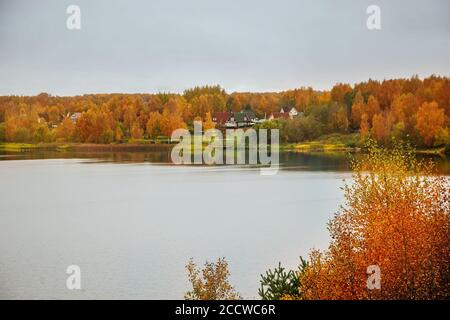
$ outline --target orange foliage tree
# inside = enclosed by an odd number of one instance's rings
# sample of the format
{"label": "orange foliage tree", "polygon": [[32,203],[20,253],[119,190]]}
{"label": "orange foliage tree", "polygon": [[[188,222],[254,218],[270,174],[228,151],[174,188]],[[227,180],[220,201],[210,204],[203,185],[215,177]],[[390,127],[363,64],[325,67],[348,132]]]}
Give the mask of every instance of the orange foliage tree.
{"label": "orange foliage tree", "polygon": [[175,112],[171,113],[167,108],[165,108],[162,115],[161,127],[163,135],[169,137],[171,136],[173,131],[177,129],[186,128],[186,125],[181,115]]}
{"label": "orange foliage tree", "polygon": [[387,144],[389,141],[391,136],[391,132],[393,123],[392,115],[388,113],[380,113],[375,115],[374,116],[372,122],[372,136],[378,143],[383,144]]}
{"label": "orange foliage tree", "polygon": [[368,117],[366,113],[363,113],[361,117],[360,132],[361,136],[364,138],[366,138],[369,134],[369,128]]}
{"label": "orange foliage tree", "polygon": [[352,125],[356,128],[360,126],[361,120],[362,115],[365,107],[364,99],[360,92],[358,91],[354,99],[351,111],[351,117]]}
{"label": "orange foliage tree", "polygon": [[138,122],[134,122],[132,125],[131,130],[131,137],[136,140],[144,138],[143,137],[143,131]]}
{"label": "orange foliage tree", "polygon": [[369,96],[367,103],[365,106],[365,113],[367,113],[369,121],[369,123],[372,123],[373,119],[373,118],[376,114],[380,113],[380,106],[378,101],[377,98],[371,95],[372,96]]}
{"label": "orange foliage tree", "polygon": [[[303,299],[449,299],[449,236],[450,192],[447,178],[435,174],[434,164],[416,161],[413,150],[397,146],[389,151],[372,145],[367,156],[354,163],[353,183],[344,187],[346,201],[344,205],[330,222],[329,227],[332,240],[328,250],[324,252],[315,250],[310,253],[308,266],[300,277],[300,294]],[[371,265],[377,265],[381,271],[381,289],[369,290],[367,284],[368,276],[366,272]]]}
{"label": "orange foliage tree", "polygon": [[81,142],[104,143],[111,143],[114,139],[114,132],[112,128],[116,129],[115,128],[114,121],[111,113],[107,110],[100,110],[90,109],[86,112],[83,112],[77,122],[75,126],[75,136],[77,140]]}
{"label": "orange foliage tree", "polygon": [[[191,128],[193,120],[198,116],[206,122],[206,115],[219,111],[240,111],[250,107],[260,119],[266,118],[283,108],[290,110],[294,106],[300,113],[299,118],[303,117],[314,121],[317,137],[324,134],[351,132],[361,132],[366,134],[372,126],[374,117],[378,114],[391,120],[388,136],[409,141],[416,146],[441,146],[450,142],[450,81],[448,77],[431,76],[423,79],[414,76],[408,79],[395,79],[380,81],[370,80],[352,85],[338,83],[331,90],[319,91],[312,88],[300,88],[279,92],[236,92],[229,94],[219,86],[205,86],[188,89],[182,94],[165,93],[145,94],[96,94],[68,97],[59,97],[43,93],[36,96],[0,96],[0,125],[2,139],[6,141],[29,142],[47,142],[56,139],[68,141],[103,143],[115,141],[125,142],[133,136],[133,124],[137,123],[144,131],[144,136],[149,137],[153,136],[146,128],[153,112],[163,115],[165,108],[169,111],[160,119],[162,124],[155,126],[166,129],[157,135],[167,135],[171,133],[171,129],[177,126]],[[302,124],[306,121],[296,121],[294,118],[288,126],[280,125],[281,137],[290,137],[289,141],[298,142],[306,138],[303,134],[291,135],[292,131],[302,131]],[[76,113],[85,113],[80,122],[76,121],[74,134],[67,134],[72,130],[64,131],[69,124],[64,122],[67,116]],[[374,131],[381,129],[379,117]],[[366,120],[362,121],[363,114],[366,114]],[[434,108],[433,101],[440,107]],[[140,132],[135,127],[134,133]],[[417,112],[422,105],[420,114]],[[346,128],[350,124],[350,131]]]}
{"label": "orange foliage tree", "polygon": [[416,127],[419,131],[424,141],[425,145],[432,146],[436,136],[440,131],[444,129],[445,117],[443,109],[440,109],[437,103],[433,101],[429,103],[426,102],[421,105],[417,113],[417,120]]}
{"label": "orange foliage tree", "polygon": [[162,117],[160,113],[158,112],[154,112],[150,113],[148,121],[146,126],[147,134],[150,138],[157,138],[157,137],[162,135]]}
{"label": "orange foliage tree", "polygon": [[57,128],[56,131],[56,137],[61,140],[66,141],[72,141],[75,131],[75,127],[74,123],[70,120],[67,116]]}

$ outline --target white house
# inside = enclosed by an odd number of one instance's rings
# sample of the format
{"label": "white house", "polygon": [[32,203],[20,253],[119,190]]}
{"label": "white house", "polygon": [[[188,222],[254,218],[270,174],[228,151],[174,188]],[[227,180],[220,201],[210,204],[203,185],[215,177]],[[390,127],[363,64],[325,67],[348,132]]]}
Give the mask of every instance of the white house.
{"label": "white house", "polygon": [[299,115],[299,112],[295,109],[297,108],[293,107],[288,111],[285,111],[284,108],[281,108],[280,113],[287,113],[289,114],[289,118],[291,118],[291,119]]}

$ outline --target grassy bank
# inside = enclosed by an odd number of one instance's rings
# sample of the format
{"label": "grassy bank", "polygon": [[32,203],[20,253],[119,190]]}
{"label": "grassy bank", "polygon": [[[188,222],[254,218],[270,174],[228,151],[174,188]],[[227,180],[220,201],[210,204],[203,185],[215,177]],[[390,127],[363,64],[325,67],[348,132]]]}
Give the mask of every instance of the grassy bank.
{"label": "grassy bank", "polygon": [[38,148],[38,145],[36,144],[20,143],[0,143],[0,151],[19,152],[25,151],[29,151],[34,150]]}
{"label": "grassy bank", "polygon": [[[16,143],[10,142],[0,143],[0,151],[13,152],[27,152],[36,150],[43,151],[78,151],[101,152],[140,152],[151,151],[169,148],[174,145],[167,140],[152,140],[142,139],[140,140],[131,140],[125,143],[100,144],[88,143],[39,143],[35,144],[29,143]],[[321,136],[315,140],[295,143],[280,143],[280,151],[301,152],[360,152],[363,150],[364,142],[358,133],[350,134],[333,134]],[[445,156],[444,147],[436,148],[418,149],[415,151],[419,154],[439,155]],[[224,148],[227,140],[223,140]],[[208,144],[204,142],[202,148]]]}
{"label": "grassy bank", "polygon": [[58,151],[62,152],[67,151],[92,151],[96,152],[127,151],[150,151],[159,148],[166,148],[171,146],[170,144],[133,142],[120,144],[104,144],[82,143],[40,143],[36,144],[22,143],[12,143],[9,142],[5,143],[0,143],[0,151],[13,152],[45,151]]}
{"label": "grassy bank", "polygon": [[[288,143],[282,144],[280,148],[285,151],[306,152],[361,152],[364,148],[364,141],[357,132],[350,134],[331,134],[322,136],[314,140],[296,143]],[[419,154],[438,155],[445,156],[445,147],[437,147],[433,148],[422,148],[416,149],[416,153]]]}
{"label": "grassy bank", "polygon": [[287,143],[282,145],[281,149],[286,151],[307,152],[336,152],[340,151],[345,152],[355,152],[360,151],[363,145],[363,142],[358,133],[352,134],[335,134],[325,135],[311,141],[300,142],[296,143]]}

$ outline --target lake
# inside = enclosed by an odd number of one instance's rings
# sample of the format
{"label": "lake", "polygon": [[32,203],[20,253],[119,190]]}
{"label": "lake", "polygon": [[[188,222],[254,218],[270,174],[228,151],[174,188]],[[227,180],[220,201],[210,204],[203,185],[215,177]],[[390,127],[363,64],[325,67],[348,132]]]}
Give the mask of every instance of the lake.
{"label": "lake", "polygon": [[[181,299],[189,288],[185,266],[191,256],[199,264],[225,256],[230,266],[231,282],[244,298],[258,298],[259,275],[281,262],[288,267],[296,269],[300,255],[306,256],[310,248],[326,249],[329,239],[326,224],[343,201],[343,180],[351,177],[346,154],[314,154],[284,153],[280,154],[281,170],[274,176],[261,176],[258,168],[231,166],[175,166],[168,163],[170,159],[165,151],[128,153],[60,153],[56,152],[0,153],[0,174],[0,299]],[[81,269],[81,290],[67,290],[66,285],[66,267],[77,264]],[[439,164],[448,174],[448,163],[444,161]]]}

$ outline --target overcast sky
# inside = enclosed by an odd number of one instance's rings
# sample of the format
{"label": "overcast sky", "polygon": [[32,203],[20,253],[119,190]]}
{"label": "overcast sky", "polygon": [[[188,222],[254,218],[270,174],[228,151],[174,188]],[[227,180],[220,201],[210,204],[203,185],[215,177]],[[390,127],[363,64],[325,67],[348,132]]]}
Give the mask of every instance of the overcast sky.
{"label": "overcast sky", "polygon": [[[31,95],[46,92],[57,95],[71,95],[87,93],[182,91],[196,85],[219,84],[229,91],[275,91],[305,86],[311,86],[318,89],[329,89],[336,82],[357,82],[372,79],[407,77],[416,74],[422,77],[434,74],[450,76],[450,0],[369,0],[227,0],[69,0],[0,0],[0,95]],[[381,7],[381,30],[368,30],[366,26],[366,9],[371,3]],[[81,7],[81,30],[68,30],[66,9],[71,3]]]}

